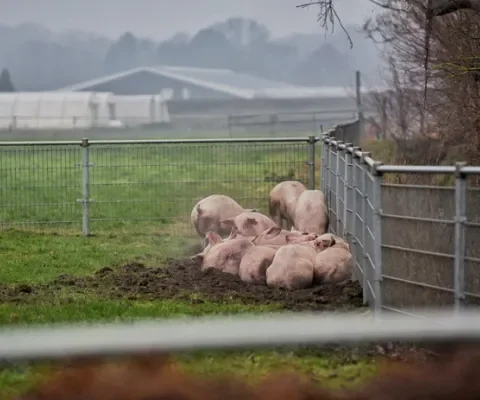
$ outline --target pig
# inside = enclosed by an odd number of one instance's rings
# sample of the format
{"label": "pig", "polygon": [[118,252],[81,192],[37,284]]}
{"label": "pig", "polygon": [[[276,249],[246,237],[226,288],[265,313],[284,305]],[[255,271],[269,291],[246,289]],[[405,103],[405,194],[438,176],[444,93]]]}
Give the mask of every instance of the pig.
{"label": "pig", "polygon": [[328,234],[317,237],[316,241],[323,241],[326,248],[315,256],[314,273],[314,283],[317,284],[331,283],[340,284],[346,283],[351,277],[353,266],[353,261],[349,244],[341,238],[331,234]]}
{"label": "pig", "polygon": [[277,226],[289,229],[293,224],[293,220],[297,201],[299,197],[307,188],[300,182],[296,181],[285,181],[276,185],[271,191],[269,195],[269,212],[270,216]]}
{"label": "pig", "polygon": [[261,233],[267,229],[277,226],[273,220],[266,216],[258,212],[244,212],[234,217],[225,219],[220,221],[222,225],[229,228],[230,230],[235,229],[237,234],[245,237],[250,236],[255,236]]}
{"label": "pig", "polygon": [[245,209],[230,197],[223,195],[211,195],[199,201],[194,207],[191,214],[191,222],[198,235],[203,238],[202,245],[204,249],[208,244],[208,242],[205,238],[207,232],[211,231],[223,236],[230,235],[231,227],[222,225],[220,221],[229,218],[235,217],[247,211],[256,211],[251,209]]}
{"label": "pig", "polygon": [[267,269],[266,274],[266,278],[267,286],[275,288],[282,288],[292,290],[304,289],[312,286],[314,277],[314,266],[317,253],[324,249],[324,241],[317,241],[318,237],[316,240],[300,243],[293,243],[280,247],[277,251],[271,264]]}
{"label": "pig", "polygon": [[192,257],[191,260],[200,265],[202,270],[213,268],[218,269],[226,273],[238,275],[240,263],[243,257],[247,251],[255,246],[250,240],[243,238],[224,240],[221,236],[214,232],[208,232],[206,236],[210,246],[200,253]]}
{"label": "pig", "polygon": [[276,252],[281,246],[273,246],[265,245],[263,246],[254,246],[253,248],[249,249],[242,259],[239,268],[239,277],[244,282],[257,285],[266,285],[266,271],[272,262]]}
{"label": "pig", "polygon": [[315,239],[318,235],[314,233],[300,232],[299,231],[293,232],[281,229],[280,227],[273,227],[264,231],[260,234],[253,238],[252,241],[255,245],[285,245],[289,243],[295,242],[296,243],[310,241]]}
{"label": "pig", "polygon": [[300,195],[296,204],[293,221],[294,228],[302,232],[307,232],[316,233],[321,235],[328,231],[328,222],[329,224],[328,211],[325,196],[321,190],[305,190]]}

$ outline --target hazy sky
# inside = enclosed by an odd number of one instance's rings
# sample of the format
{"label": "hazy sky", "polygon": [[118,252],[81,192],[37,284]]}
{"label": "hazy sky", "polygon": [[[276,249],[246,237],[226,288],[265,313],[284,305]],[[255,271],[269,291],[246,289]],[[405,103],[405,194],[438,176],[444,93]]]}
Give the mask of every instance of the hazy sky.
{"label": "hazy sky", "polygon": [[[112,37],[116,37],[128,30],[140,36],[150,37],[158,40],[166,38],[180,31],[193,33],[211,23],[234,16],[250,17],[266,24],[271,30],[274,37],[296,32],[308,33],[322,30],[316,21],[317,11],[316,5],[306,9],[297,9],[296,5],[310,2],[310,0],[107,0],[0,0],[0,24],[14,25],[26,22],[40,23],[53,30],[80,29]],[[336,0],[338,13],[344,23],[361,23],[366,16],[371,16],[374,12],[374,6],[367,0]]]}

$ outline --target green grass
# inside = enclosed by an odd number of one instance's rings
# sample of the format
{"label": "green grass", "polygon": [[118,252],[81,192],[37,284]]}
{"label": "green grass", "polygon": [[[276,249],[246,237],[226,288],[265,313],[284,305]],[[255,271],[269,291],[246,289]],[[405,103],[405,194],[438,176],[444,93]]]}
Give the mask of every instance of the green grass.
{"label": "green grass", "polygon": [[122,265],[134,261],[157,265],[162,263],[168,257],[182,256],[192,245],[200,241],[191,237],[173,236],[152,229],[144,234],[133,233],[101,234],[95,237],[85,237],[72,231],[63,230],[50,232],[25,232],[12,230],[0,231],[0,252],[3,260],[0,266],[0,282],[7,283],[37,283],[50,281],[60,274],[66,273],[77,276],[91,274],[102,267]]}
{"label": "green grass", "polygon": [[[36,285],[49,283],[61,274],[80,276],[89,275],[104,267],[139,262],[152,266],[162,266],[167,258],[177,258],[192,254],[192,246],[199,244],[199,238],[194,236],[189,221],[191,209],[197,200],[214,193],[230,195],[246,208],[255,207],[266,213],[268,193],[279,180],[296,179],[307,182],[307,142],[295,144],[272,144],[156,145],[94,146],[90,147],[90,197],[93,201],[89,208],[92,237],[81,236],[82,206],[76,200],[82,197],[82,167],[75,165],[82,162],[82,148],[74,146],[0,148],[0,229],[0,287],[9,288],[19,284]],[[98,294],[80,294],[65,288],[38,296],[32,301],[23,300],[7,301],[0,305],[0,325],[48,324],[58,322],[128,321],[140,318],[184,317],[196,315],[275,312],[280,308],[274,304],[259,306],[239,304],[232,300],[217,302],[192,296],[191,301],[166,299],[151,301],[103,298]],[[291,369],[305,373],[315,378],[328,378],[329,385],[338,386],[353,383],[371,374],[375,367],[372,361],[344,359],[328,353],[297,351],[202,352],[178,357],[181,364],[190,371],[205,374],[236,374],[251,380],[281,369]],[[41,376],[42,366],[21,365],[0,370],[0,397],[21,392]],[[320,169],[320,145],[316,146],[316,172]]]}

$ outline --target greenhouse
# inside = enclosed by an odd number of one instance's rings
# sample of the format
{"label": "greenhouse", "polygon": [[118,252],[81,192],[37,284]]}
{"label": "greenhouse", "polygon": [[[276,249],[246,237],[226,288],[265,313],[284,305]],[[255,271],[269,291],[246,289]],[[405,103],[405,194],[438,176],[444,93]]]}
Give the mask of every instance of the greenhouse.
{"label": "greenhouse", "polygon": [[163,97],[159,95],[117,96],[107,92],[26,92],[0,93],[0,130],[61,129],[86,129],[96,127],[119,127],[166,122],[170,121],[168,110]]}

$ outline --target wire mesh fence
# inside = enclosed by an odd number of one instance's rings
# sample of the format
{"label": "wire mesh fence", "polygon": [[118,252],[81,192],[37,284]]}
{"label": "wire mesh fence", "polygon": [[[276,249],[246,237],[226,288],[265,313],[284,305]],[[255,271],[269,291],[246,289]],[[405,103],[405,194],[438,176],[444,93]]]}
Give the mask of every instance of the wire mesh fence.
{"label": "wire mesh fence", "polygon": [[211,194],[224,194],[232,197],[246,208],[256,208],[267,214],[268,193],[278,182],[291,179],[298,180],[312,188],[315,184],[315,144],[318,139],[312,138],[237,140],[210,140],[118,141],[40,142],[27,144],[8,142],[0,145],[0,165],[2,188],[0,199],[2,228],[35,225],[69,225],[77,228],[82,226],[85,234],[99,230],[109,230],[127,226],[140,229],[147,224],[165,224],[173,233],[184,234],[192,233],[189,220],[192,209],[197,201]]}
{"label": "wire mesh fence", "polygon": [[[346,238],[350,244],[355,265],[353,277],[363,285],[364,301],[377,311],[384,310],[418,315],[418,310],[427,307],[454,307],[457,311],[462,307],[475,307],[480,305],[480,260],[476,244],[480,239],[480,189],[468,186],[469,176],[480,174],[480,167],[452,166],[390,166],[374,160],[365,152],[336,138],[337,129],[341,133],[350,128],[341,125],[324,137],[322,172],[322,187],[327,196],[331,221],[330,228],[333,233]],[[454,178],[455,186],[447,186],[416,184],[396,184],[388,183],[399,179],[384,179],[393,174],[406,174],[418,183],[427,179],[418,179],[418,175],[449,175]],[[443,178],[429,180],[448,182]]]}

